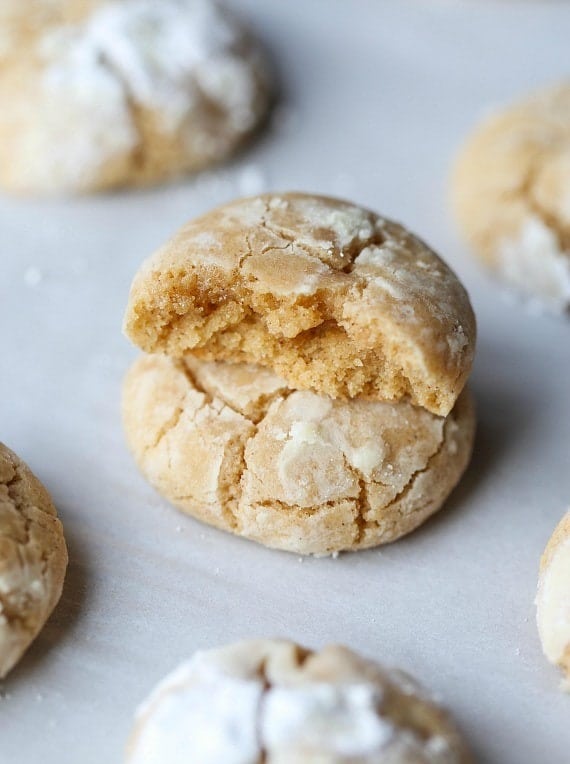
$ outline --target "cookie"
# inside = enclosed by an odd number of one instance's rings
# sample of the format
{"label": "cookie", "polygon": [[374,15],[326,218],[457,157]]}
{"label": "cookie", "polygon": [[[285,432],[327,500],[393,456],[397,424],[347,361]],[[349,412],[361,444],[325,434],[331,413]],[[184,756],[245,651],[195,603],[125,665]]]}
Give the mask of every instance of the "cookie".
{"label": "cookie", "polygon": [[458,158],[453,180],[453,201],[458,222],[472,248],[500,278],[548,309],[561,312],[570,310],[570,81],[560,86],[537,94],[503,111],[480,126],[468,141]]}
{"label": "cookie", "polygon": [[442,505],[469,462],[475,427],[474,411],[468,391],[463,392],[451,413],[445,419],[406,402],[393,403],[352,399],[331,399],[310,391],[292,391],[285,381],[263,367],[222,362],[205,362],[191,356],[179,361],[162,355],[147,355],[137,360],[125,379],[123,398],[123,416],[127,439],[141,471],[160,492],[182,510],[207,523],[272,547],[303,554],[327,554],[343,550],[354,550],[392,541],[416,528]]}
{"label": "cookie", "polygon": [[539,582],[536,602],[538,628],[543,650],[548,660],[562,669],[568,679],[570,679],[570,509],[557,527],[547,545],[541,560]]}
{"label": "cookie", "polygon": [[475,321],[467,293],[454,274],[433,251],[404,228],[356,205],[330,198],[301,194],[264,195],[227,204],[187,224],[176,236],[144,264],[133,281],[125,321],[125,333],[147,353],[161,352],[179,358],[190,352],[203,359],[260,364],[273,370],[295,388],[308,389],[334,398],[357,397],[395,401],[405,399],[444,417],[451,411],[472,367],[475,339]]}
{"label": "cookie", "polygon": [[173,764],[180,761],[180,750],[185,752],[185,761],[232,764],[351,764],[466,764],[472,760],[459,733],[446,712],[412,679],[401,672],[387,669],[340,646],[329,646],[318,652],[307,650],[291,642],[278,640],[252,640],[211,650],[199,652],[164,679],[138,710],[126,757],[128,764]]}
{"label": "cookie", "polygon": [[270,91],[267,64],[256,43],[232,14],[215,0],[37,0],[31,3],[7,0],[0,17],[0,184],[12,191],[27,193],[77,193],[155,182],[213,165],[233,153],[253,132],[268,110]]}
{"label": "cookie", "polygon": [[68,559],[62,527],[47,491],[21,460],[0,442],[0,677],[5,676],[16,663],[42,628],[60,598]]}

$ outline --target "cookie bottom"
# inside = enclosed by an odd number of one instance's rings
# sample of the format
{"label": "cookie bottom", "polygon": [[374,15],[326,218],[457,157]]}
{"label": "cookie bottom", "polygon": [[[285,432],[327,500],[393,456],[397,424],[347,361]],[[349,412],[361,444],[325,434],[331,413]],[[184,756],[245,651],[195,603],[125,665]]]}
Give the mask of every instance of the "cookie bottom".
{"label": "cookie bottom", "polygon": [[123,415],[127,439],[141,471],[160,493],[185,512],[205,522],[272,547],[300,554],[327,554],[370,547],[392,541],[412,531],[441,507],[469,463],[475,431],[475,414],[470,394],[464,390],[448,417],[440,417],[408,403],[373,402],[359,399],[334,400],[308,391],[292,391],[283,380],[261,367],[148,355],[137,360],[124,380]]}

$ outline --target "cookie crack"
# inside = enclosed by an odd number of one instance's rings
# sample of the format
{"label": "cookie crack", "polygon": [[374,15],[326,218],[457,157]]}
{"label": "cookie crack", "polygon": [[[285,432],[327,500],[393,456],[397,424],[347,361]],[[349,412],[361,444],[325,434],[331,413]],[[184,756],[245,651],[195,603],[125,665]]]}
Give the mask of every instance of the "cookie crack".
{"label": "cookie crack", "polygon": [[160,427],[155,439],[152,443],[145,447],[145,453],[158,447],[167,434],[171,432],[178,424],[184,411],[183,405],[179,405],[176,410],[166,423],[165,423]]}
{"label": "cookie crack", "polygon": [[[274,687],[269,678],[268,673],[268,662],[269,658],[266,655],[260,663],[258,671],[258,675],[263,685],[263,689],[258,702],[255,724],[257,745],[258,747],[258,759],[257,764],[267,764],[269,761],[270,751],[266,748],[262,733],[263,727],[264,706],[268,696]],[[304,649],[297,645],[294,645],[294,668],[298,670],[303,669],[306,663],[311,656],[310,651]]]}
{"label": "cookie crack", "polygon": [[127,78],[103,49],[99,53],[99,62],[117,82],[121,88],[136,136],[137,140],[130,153],[130,159],[133,168],[140,169],[144,163],[144,153],[143,138],[139,118],[139,107]]}
{"label": "cookie crack", "polygon": [[[436,448],[428,457],[423,467],[418,469],[412,473],[407,483],[389,503],[383,507],[383,511],[390,510],[408,494],[413,488],[418,478],[423,474],[429,471],[432,466],[434,461],[440,456],[447,443],[447,427],[450,420],[445,420],[441,438]],[[366,520],[363,515],[363,520],[365,524],[364,530],[370,527],[377,527],[380,523],[376,520]]]}

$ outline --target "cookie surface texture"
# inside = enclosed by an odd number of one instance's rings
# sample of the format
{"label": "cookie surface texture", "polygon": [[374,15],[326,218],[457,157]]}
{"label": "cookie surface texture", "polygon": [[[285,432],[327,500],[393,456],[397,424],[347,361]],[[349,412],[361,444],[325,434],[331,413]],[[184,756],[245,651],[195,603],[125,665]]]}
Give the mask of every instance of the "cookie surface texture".
{"label": "cookie surface texture", "polygon": [[60,598],[68,559],[62,527],[47,491],[21,460],[4,445],[0,443],[0,678],[6,675],[19,659],[39,632]]}
{"label": "cookie surface texture", "polygon": [[329,646],[319,652],[310,652],[288,641],[266,640],[245,642],[198,653],[161,682],[138,711],[127,754],[127,764],[177,764],[189,760],[207,764],[222,762],[226,764],[350,764],[467,764],[471,759],[459,734],[446,712],[408,676],[362,658],[343,646]]}
{"label": "cookie surface texture", "polygon": [[570,512],[569,510],[557,527],[548,543],[541,560],[539,583],[537,595],[537,623],[544,653],[550,662],[560,667],[569,681],[570,679]]}
{"label": "cookie surface texture", "polygon": [[123,416],[127,439],[141,471],[160,493],[186,512],[203,521],[270,546],[303,554],[323,554],[369,547],[394,540],[416,528],[442,505],[469,462],[475,427],[475,417],[469,393],[465,389],[449,416],[443,418],[406,402],[396,404],[357,399],[336,401],[309,391],[291,391],[285,381],[266,369],[249,365],[208,362],[189,357],[184,361],[158,355],[141,356],[126,377],[123,396]]}
{"label": "cookie surface texture", "polygon": [[467,293],[455,275],[435,253],[403,227],[355,205],[330,198],[300,194],[282,194],[238,200],[217,209],[186,225],[175,237],[144,264],[133,281],[125,321],[125,332],[146,352],[181,357],[190,352],[201,359],[253,363],[268,367],[286,380],[290,387],[310,390],[335,398],[365,398],[391,401],[408,400],[438,415],[450,413],[471,369],[475,342],[475,321]]}
{"label": "cookie surface texture", "polygon": [[453,184],[453,201],[459,225],[476,253],[506,282],[545,308],[557,312],[570,311],[570,82],[537,94],[507,109],[488,120],[475,131],[460,154],[455,169]]}
{"label": "cookie surface texture", "polygon": [[148,184],[213,165],[233,153],[254,130],[269,108],[269,85],[266,61],[255,43],[232,14],[214,0],[36,0],[30,3],[8,0],[0,12],[0,185],[20,193],[81,193],[121,186]]}

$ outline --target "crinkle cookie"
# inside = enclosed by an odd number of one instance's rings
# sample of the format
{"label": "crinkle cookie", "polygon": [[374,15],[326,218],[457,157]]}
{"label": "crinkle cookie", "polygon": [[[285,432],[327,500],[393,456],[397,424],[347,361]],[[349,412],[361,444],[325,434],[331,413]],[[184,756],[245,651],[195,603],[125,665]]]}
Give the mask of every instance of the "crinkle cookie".
{"label": "crinkle cookie", "polygon": [[89,192],[117,186],[146,184],[205,167],[226,158],[253,132],[266,112],[269,100],[268,68],[256,44],[228,10],[212,0],[4,0],[0,9],[0,184],[13,191],[29,193]]}
{"label": "crinkle cookie", "polygon": [[451,411],[472,367],[475,339],[475,321],[467,293],[455,275],[437,255],[402,226],[350,203],[308,194],[266,195],[229,203],[187,224],[177,235],[144,264],[134,279],[125,320],[126,334],[146,352],[182,357],[190,351],[201,359],[253,363],[268,367],[284,378],[291,387],[312,390],[331,397],[361,397],[394,401],[406,399],[444,417]]}
{"label": "crinkle cookie", "polygon": [[536,602],[538,627],[544,653],[550,662],[559,666],[570,680],[570,511],[568,511],[555,530],[547,545],[541,560],[539,583]]}
{"label": "crinkle cookie", "polygon": [[126,377],[123,399],[123,416],[127,438],[142,473],[166,497],[184,511],[208,523],[270,546],[303,554],[323,554],[369,547],[393,540],[413,530],[440,507],[457,482],[469,461],[475,429],[474,411],[468,391],[463,392],[449,416],[441,417],[406,402],[392,403],[354,399],[331,399],[310,391],[292,391],[285,381],[266,369],[249,365],[202,361],[191,356],[179,361],[163,355],[141,356]]}
{"label": "crinkle cookie", "polygon": [[41,629],[60,598],[68,559],[62,527],[47,491],[21,460],[0,442],[0,677],[4,676],[17,662]]}
{"label": "crinkle cookie", "polygon": [[457,161],[453,187],[453,200],[459,224],[476,253],[505,281],[549,309],[561,312],[570,310],[570,81],[560,86],[537,94],[509,108],[481,125],[468,141]]}
{"label": "crinkle cookie", "polygon": [[357,764],[467,764],[473,760],[449,716],[415,681],[401,672],[387,669],[341,646],[328,646],[320,652],[313,652],[286,641],[258,640],[245,642],[197,653],[162,681],[138,710],[127,753],[127,764],[172,764],[189,761],[204,764]]}

